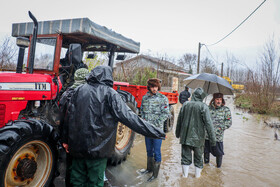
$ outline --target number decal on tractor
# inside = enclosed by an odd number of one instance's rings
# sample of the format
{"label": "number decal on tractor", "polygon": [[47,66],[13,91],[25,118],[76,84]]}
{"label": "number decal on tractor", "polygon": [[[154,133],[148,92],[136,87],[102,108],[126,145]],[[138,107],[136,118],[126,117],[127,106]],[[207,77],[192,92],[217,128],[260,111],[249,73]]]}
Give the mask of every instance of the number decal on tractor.
{"label": "number decal on tractor", "polygon": [[47,90],[47,83],[35,83],[35,90]]}

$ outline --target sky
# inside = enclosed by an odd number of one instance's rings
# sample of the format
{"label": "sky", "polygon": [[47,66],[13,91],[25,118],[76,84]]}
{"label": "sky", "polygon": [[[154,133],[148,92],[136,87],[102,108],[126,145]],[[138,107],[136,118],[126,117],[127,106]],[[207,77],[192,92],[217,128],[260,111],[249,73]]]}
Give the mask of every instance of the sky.
{"label": "sky", "polygon": [[[78,1],[68,0],[50,0],[46,1],[34,0],[23,1],[15,0],[1,1],[0,12],[0,39],[11,35],[12,23],[29,22],[31,21],[27,14],[29,10],[34,14],[38,21],[77,18],[87,17],[94,22],[100,25],[105,26],[119,33],[140,43],[140,53],[148,54],[156,56],[161,56],[166,55],[172,58],[178,59],[186,53],[198,54],[198,43],[200,42],[207,45],[215,43],[232,31],[238,25],[256,8],[264,1],[262,0],[173,0],[83,0]],[[201,49],[201,58],[207,57],[212,58],[218,65],[225,60],[226,53],[233,55],[245,64],[252,67],[260,55],[266,42],[273,38],[276,42],[280,42],[280,0],[267,0],[249,19],[227,38],[221,42],[208,48],[212,55],[212,57],[203,45]]]}

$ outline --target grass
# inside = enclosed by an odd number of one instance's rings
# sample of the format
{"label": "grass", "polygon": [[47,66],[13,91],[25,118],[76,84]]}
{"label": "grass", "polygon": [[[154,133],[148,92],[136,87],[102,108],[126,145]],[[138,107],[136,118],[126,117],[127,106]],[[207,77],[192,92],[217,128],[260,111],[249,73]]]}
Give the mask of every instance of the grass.
{"label": "grass", "polygon": [[252,103],[250,97],[244,94],[238,94],[235,99],[235,105],[238,107],[245,109],[250,109],[252,107]]}
{"label": "grass", "polygon": [[260,106],[253,103],[256,103],[255,98],[248,96],[250,95],[244,94],[237,94],[235,100],[235,105],[243,109],[247,109],[251,112],[257,113],[260,114],[266,114],[268,115],[280,117],[280,101],[276,101],[272,104],[270,108],[266,109],[265,108],[267,107],[263,106]]}
{"label": "grass", "polygon": [[271,115],[280,117],[280,102],[278,101],[277,101],[273,103],[270,111]]}

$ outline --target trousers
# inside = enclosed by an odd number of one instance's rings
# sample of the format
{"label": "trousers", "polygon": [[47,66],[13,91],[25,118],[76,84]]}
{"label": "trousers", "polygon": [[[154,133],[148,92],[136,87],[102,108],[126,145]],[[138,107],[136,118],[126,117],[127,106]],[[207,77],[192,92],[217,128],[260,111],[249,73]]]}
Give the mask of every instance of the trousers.
{"label": "trousers", "polygon": [[198,147],[194,147],[182,144],[181,155],[181,165],[191,165],[192,163],[192,150],[194,153],[194,165],[197,167],[202,169],[203,167],[203,160],[202,155],[204,150],[204,146]]}
{"label": "trousers", "polygon": [[70,181],[73,186],[74,187],[103,187],[104,183],[104,174],[106,167],[107,162],[107,158],[92,159],[78,158],[73,158],[72,161],[71,172],[70,177]]}
{"label": "trousers", "polygon": [[147,154],[148,157],[154,157],[155,161],[157,162],[161,162],[161,148],[162,140],[160,139],[154,139],[145,137],[145,141]]}

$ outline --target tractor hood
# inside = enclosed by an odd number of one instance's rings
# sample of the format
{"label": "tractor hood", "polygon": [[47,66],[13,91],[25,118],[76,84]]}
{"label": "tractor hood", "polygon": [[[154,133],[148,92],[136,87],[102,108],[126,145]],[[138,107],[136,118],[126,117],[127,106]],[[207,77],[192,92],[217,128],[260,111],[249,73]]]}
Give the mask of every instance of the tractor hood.
{"label": "tractor hood", "polygon": [[41,74],[31,74],[21,73],[23,74],[15,73],[7,73],[3,72],[5,73],[1,73],[0,84],[0,96],[1,100],[9,101],[16,100],[27,100],[25,101],[34,100],[51,100],[55,98],[56,98],[57,93],[57,89],[61,90],[62,86],[60,81],[58,78],[58,83],[59,87],[55,84],[54,79],[55,78],[53,75]]}

